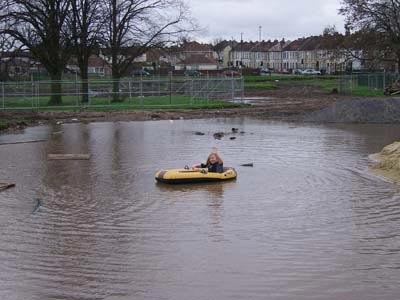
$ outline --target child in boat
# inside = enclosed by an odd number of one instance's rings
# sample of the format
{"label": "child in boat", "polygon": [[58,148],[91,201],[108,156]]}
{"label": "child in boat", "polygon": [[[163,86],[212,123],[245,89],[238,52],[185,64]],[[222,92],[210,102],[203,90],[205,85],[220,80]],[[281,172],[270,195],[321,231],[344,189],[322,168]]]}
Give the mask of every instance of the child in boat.
{"label": "child in boat", "polygon": [[223,162],[219,155],[218,156],[217,149],[213,147],[212,151],[208,157],[206,162],[204,165],[203,163],[196,165],[195,165],[191,168],[207,168],[209,173],[210,172],[221,173],[223,172]]}

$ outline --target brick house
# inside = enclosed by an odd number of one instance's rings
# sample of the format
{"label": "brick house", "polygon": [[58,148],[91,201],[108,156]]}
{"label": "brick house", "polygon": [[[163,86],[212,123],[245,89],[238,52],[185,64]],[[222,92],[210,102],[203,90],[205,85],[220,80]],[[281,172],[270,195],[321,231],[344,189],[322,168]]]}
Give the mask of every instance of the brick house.
{"label": "brick house", "polygon": [[168,49],[168,60],[171,65],[177,70],[216,70],[221,68],[222,63],[218,62],[217,58],[218,56],[209,44],[203,44],[196,42],[186,42],[181,45],[177,47],[172,47]]}
{"label": "brick house", "polygon": [[[106,77],[111,76],[111,65],[105,60],[104,59],[97,55],[92,55],[89,57],[88,64],[88,76],[91,77]],[[66,68],[69,72],[79,74],[79,68],[74,58],[67,64]]]}
{"label": "brick house", "polygon": [[274,41],[274,45],[269,49],[268,54],[269,57],[268,62],[268,68],[272,69],[279,72],[283,70],[284,69],[283,64],[283,49],[288,46],[291,42],[290,41],[286,41],[283,39],[280,41],[276,40]]}

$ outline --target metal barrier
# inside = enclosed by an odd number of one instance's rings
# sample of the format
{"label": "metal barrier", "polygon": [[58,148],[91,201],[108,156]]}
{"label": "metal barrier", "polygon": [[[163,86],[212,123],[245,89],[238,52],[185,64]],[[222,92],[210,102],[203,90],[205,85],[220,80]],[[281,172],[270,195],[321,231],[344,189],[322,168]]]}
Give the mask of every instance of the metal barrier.
{"label": "metal barrier", "polygon": [[370,73],[352,74],[340,76],[339,81],[339,93],[346,95],[353,95],[355,90],[365,89],[367,91],[375,91],[377,94],[382,93],[385,89],[387,87],[395,81],[399,79],[399,74],[381,72],[383,73]]}
{"label": "metal barrier", "polygon": [[[156,106],[174,106],[208,104],[215,100],[236,101],[243,98],[244,86],[244,81],[242,77],[214,77],[197,78],[189,77],[142,78],[138,79],[122,79],[118,81],[108,80],[89,80],[87,92],[82,90],[82,80],[68,80],[61,81],[61,91],[58,95],[62,96],[62,103],[57,106],[64,107],[99,106],[131,106],[141,108]],[[53,107],[49,105],[50,97],[55,94],[51,92],[52,81],[21,81],[19,82],[0,82],[1,102],[0,109],[42,109]],[[89,102],[82,102],[85,97]]]}

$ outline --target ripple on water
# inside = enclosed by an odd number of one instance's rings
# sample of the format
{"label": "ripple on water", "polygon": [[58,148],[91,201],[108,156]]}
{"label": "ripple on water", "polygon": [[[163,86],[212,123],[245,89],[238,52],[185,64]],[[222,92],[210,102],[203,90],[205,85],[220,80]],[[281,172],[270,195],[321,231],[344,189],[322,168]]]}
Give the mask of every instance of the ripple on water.
{"label": "ripple on water", "polygon": [[[61,127],[30,129],[25,137],[48,134],[48,143],[13,147],[0,147],[0,175],[17,183],[18,188],[0,193],[0,269],[0,297],[6,299],[265,299],[266,295],[270,299],[394,299],[398,292],[400,202],[398,191],[392,184],[380,180],[368,171],[368,154],[391,142],[398,130],[383,125],[367,131],[362,125],[340,126],[292,125],[281,123],[238,119],[234,120],[209,120],[81,124],[68,124]],[[154,183],[154,174],[158,169],[180,167],[205,160],[212,146],[217,146],[226,164],[235,167],[239,173],[237,181],[214,184],[167,186]],[[91,161],[69,162],[46,161],[46,153],[69,153],[83,152],[91,154]],[[236,140],[212,138],[215,132],[229,132],[233,127],[242,129],[245,134],[236,134]],[[253,168],[240,167],[240,163],[255,163]],[[205,136],[195,136],[193,131],[203,131]],[[36,210],[36,199],[40,199],[40,207]],[[53,129],[63,133],[50,134]]]}

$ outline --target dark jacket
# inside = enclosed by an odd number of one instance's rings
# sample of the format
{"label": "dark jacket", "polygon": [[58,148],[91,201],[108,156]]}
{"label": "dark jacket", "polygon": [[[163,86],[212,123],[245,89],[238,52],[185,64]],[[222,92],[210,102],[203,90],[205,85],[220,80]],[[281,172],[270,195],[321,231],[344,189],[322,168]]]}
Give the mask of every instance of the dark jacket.
{"label": "dark jacket", "polygon": [[221,164],[217,162],[213,164],[209,163],[207,164],[201,164],[201,168],[207,168],[208,170],[208,172],[222,173],[223,171],[223,166],[222,162]]}

